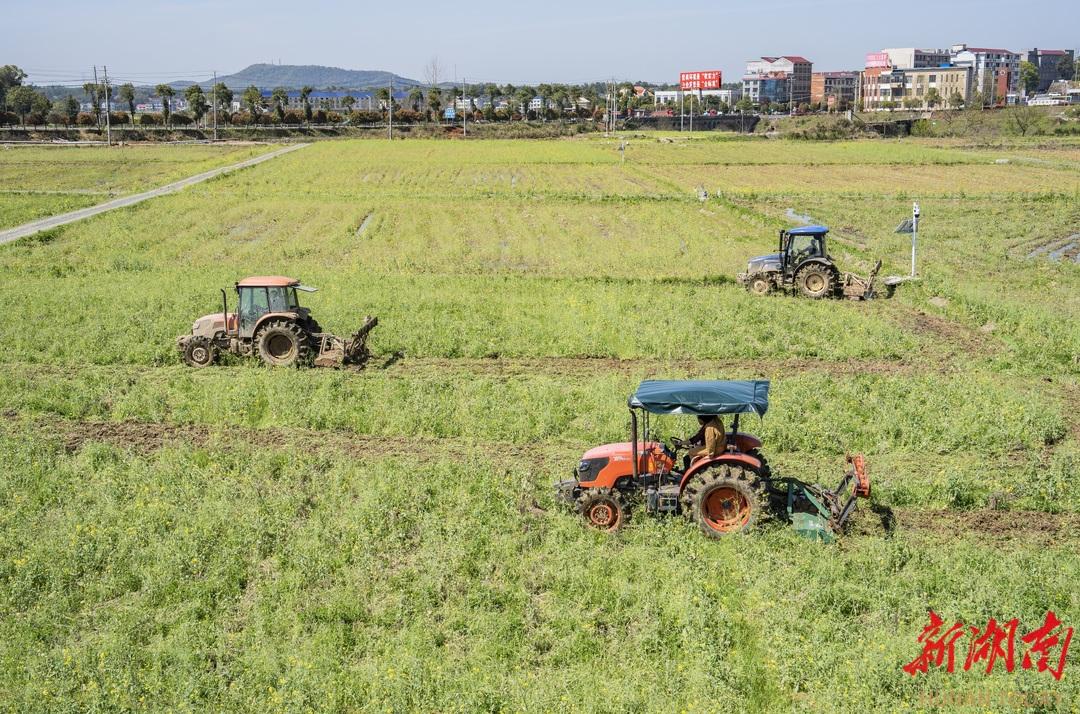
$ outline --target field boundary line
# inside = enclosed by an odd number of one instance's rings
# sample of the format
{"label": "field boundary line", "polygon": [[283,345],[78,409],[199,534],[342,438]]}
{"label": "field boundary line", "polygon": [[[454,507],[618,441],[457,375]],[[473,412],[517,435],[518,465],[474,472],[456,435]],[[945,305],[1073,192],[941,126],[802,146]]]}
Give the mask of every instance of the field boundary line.
{"label": "field boundary line", "polygon": [[0,232],[0,244],[8,243],[53,228],[82,220],[105,212],[138,204],[152,198],[170,194],[218,176],[253,166],[291,152],[307,147],[310,143],[302,143],[281,148],[228,166],[220,167],[133,195],[125,196],[81,209],[37,220]]}

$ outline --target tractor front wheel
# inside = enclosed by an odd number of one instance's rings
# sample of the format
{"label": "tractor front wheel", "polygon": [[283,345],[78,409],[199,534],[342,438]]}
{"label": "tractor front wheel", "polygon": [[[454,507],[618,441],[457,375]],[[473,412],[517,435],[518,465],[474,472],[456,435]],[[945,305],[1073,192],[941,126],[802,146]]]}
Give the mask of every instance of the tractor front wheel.
{"label": "tractor front wheel", "polygon": [[823,265],[817,264],[811,264],[800,271],[795,282],[803,296],[817,299],[829,296],[834,292],[837,280],[833,272]]}
{"label": "tractor front wheel", "polygon": [[264,363],[270,366],[281,367],[295,366],[310,359],[311,351],[308,336],[304,330],[296,323],[284,321],[274,321],[263,327],[255,337],[255,343],[258,354]]}
{"label": "tractor front wheel", "polygon": [[586,489],[577,500],[577,511],[582,515],[589,526],[605,532],[615,532],[622,528],[630,519],[630,507],[621,493],[617,490],[604,488]]}
{"label": "tractor front wheel", "polygon": [[748,282],[747,287],[748,291],[756,295],[766,295],[770,293],[773,286],[770,280],[763,276],[758,276],[753,278]]}
{"label": "tractor front wheel", "polygon": [[208,339],[204,337],[193,337],[184,345],[183,352],[183,359],[186,364],[193,367],[205,367],[213,364],[217,356],[216,346]]}

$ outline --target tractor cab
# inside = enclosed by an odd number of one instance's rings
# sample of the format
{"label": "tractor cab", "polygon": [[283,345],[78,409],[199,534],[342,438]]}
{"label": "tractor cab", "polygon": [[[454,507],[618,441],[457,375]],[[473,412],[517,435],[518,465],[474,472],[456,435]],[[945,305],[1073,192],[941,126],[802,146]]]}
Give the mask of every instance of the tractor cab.
{"label": "tractor cab", "polygon": [[240,339],[250,339],[259,325],[269,316],[277,316],[296,321],[306,321],[309,317],[309,310],[300,306],[297,297],[297,291],[308,292],[316,292],[315,288],[303,285],[298,280],[282,276],[255,276],[238,281],[235,285],[238,297],[238,330]]}
{"label": "tractor cab", "polygon": [[830,260],[826,250],[825,237],[828,232],[828,228],[824,226],[807,226],[780,232],[780,252],[785,273],[792,275],[809,260],[813,259]]}

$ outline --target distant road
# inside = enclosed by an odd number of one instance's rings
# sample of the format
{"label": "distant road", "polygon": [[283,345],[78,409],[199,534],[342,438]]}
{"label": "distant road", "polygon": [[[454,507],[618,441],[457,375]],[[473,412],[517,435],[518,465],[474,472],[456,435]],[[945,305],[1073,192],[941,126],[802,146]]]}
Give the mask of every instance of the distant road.
{"label": "distant road", "polygon": [[229,166],[221,167],[202,173],[144,192],[118,198],[85,208],[33,221],[11,229],[0,231],[0,244],[11,242],[34,234],[38,232],[74,222],[116,209],[135,205],[152,198],[173,193],[216,176],[256,165],[263,162],[310,145],[303,143],[282,148]]}

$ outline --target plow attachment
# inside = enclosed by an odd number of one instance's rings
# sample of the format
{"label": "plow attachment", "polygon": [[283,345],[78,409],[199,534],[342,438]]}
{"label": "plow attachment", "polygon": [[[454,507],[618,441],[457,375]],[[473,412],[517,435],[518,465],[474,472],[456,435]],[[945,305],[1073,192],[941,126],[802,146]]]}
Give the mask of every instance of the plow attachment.
{"label": "plow attachment", "polygon": [[367,337],[378,323],[378,317],[367,316],[361,328],[346,339],[329,333],[320,333],[313,335],[318,347],[318,352],[314,361],[314,367],[340,367],[347,364],[362,365],[372,356],[366,345]]}
{"label": "plow attachment", "polygon": [[866,279],[854,273],[843,273],[841,288],[844,297],[853,300],[869,300],[875,296],[874,289],[875,281],[882,264],[881,260],[878,260]]}
{"label": "plow attachment", "polygon": [[843,532],[844,526],[855,508],[857,497],[870,497],[870,482],[866,473],[865,460],[862,455],[847,456],[849,467],[837,488],[830,490],[815,484],[811,485],[792,478],[775,479],[773,484],[786,483],[787,513],[795,530],[801,535],[809,539],[830,542]]}

